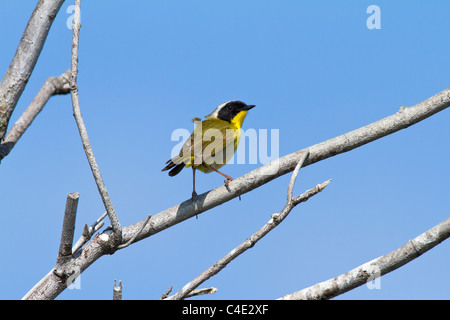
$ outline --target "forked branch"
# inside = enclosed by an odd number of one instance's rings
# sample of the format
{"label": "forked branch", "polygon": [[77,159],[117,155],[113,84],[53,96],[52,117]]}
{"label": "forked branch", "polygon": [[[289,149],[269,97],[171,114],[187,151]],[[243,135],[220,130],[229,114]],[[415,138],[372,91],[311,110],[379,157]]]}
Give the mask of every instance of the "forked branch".
{"label": "forked branch", "polygon": [[85,223],[81,236],[77,242],[73,247],[72,250],[72,255],[76,252],[85,244],[91,239],[92,235],[104,225],[104,223],[103,219],[107,216],[107,212],[105,211],[92,225],[88,227]]}
{"label": "forked branch", "polygon": [[293,188],[300,169],[310,153],[306,149],[301,156],[292,175],[288,188],[287,197],[287,203],[279,214],[273,214],[269,222],[257,231],[245,241],[231,251],[225,256],[210,267],[172,296],[166,298],[169,300],[180,300],[189,296],[193,290],[197,288],[201,284],[213,276],[219,273],[223,269],[232,261],[240,255],[252,247],[267,234],[283,221],[295,206],[300,203],[306,201],[311,197],[322,191],[330,182],[330,180],[318,185],[314,188],[309,190],[297,197],[293,197]]}
{"label": "forked branch", "polygon": [[122,233],[121,226],[109,196],[104,182],[102,177],[92,149],[81,113],[79,99],[77,81],[78,65],[79,35],[81,26],[80,21],[80,0],[76,0],[73,24],[72,55],[71,62],[70,81],[73,112],[85,152],[87,158],[101,197],[110,220],[113,231],[112,246],[113,247],[122,242]]}
{"label": "forked branch", "polygon": [[[190,198],[184,202],[162,211],[152,216],[151,221],[141,230],[144,220],[122,229],[122,243],[126,243],[138,233],[133,243],[151,236],[187,219],[213,208],[269,182],[274,179],[294,170],[301,155],[307,149],[303,149],[282,157],[270,163],[260,167],[230,182],[228,187],[220,186],[199,196],[195,206]],[[432,97],[409,108],[402,108],[395,114],[355,130],[320,143],[307,148],[310,154],[302,166],[309,165],[351,150],[410,126],[427,118],[445,109],[450,106],[450,87]],[[54,298],[67,287],[49,273],[23,299]],[[82,258],[76,256],[72,262],[79,265],[82,272],[98,259],[107,254],[103,249],[102,238],[99,237],[89,242],[83,247]],[[41,288],[46,288],[45,293]]]}
{"label": "forked branch", "polygon": [[0,161],[9,154],[15,145],[37,116],[51,97],[58,94],[67,94],[70,92],[69,79],[69,70],[57,77],[51,77],[46,80],[33,100],[14,125],[7,133],[2,143],[0,143]]}
{"label": "forked branch", "polygon": [[14,56],[0,84],[0,143],[4,139],[10,118],[24,89],[29,80],[43,47],[49,31],[56,15],[64,2],[64,0],[40,0],[36,6],[28,22]]}

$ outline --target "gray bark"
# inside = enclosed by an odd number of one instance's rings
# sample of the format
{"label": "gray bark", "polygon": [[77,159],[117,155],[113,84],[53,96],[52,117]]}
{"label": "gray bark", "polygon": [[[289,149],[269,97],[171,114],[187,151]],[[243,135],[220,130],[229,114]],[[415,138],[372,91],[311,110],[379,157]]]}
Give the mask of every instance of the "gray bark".
{"label": "gray bark", "polygon": [[49,31],[55,17],[65,0],[40,0],[35,8],[23,34],[13,59],[0,84],[0,143],[5,136],[10,118],[23,91],[32,73],[43,47]]}
{"label": "gray bark", "polygon": [[450,218],[449,218],[420,235],[399,248],[381,257],[377,258],[343,274],[336,277],[282,297],[278,300],[315,300],[330,299],[351,290],[400,267],[411,261],[440,243],[450,237]]}
{"label": "gray bark", "polygon": [[[167,209],[151,217],[149,221],[145,220],[122,228],[122,243],[126,243],[135,236],[135,241],[141,240],[183,221],[250,191],[268,182],[289,172],[293,171],[301,155],[306,150],[303,149],[280,158],[231,181],[227,186],[221,186],[198,196],[195,202],[190,199],[182,203]],[[447,89],[424,101],[410,108],[403,107],[393,115],[358,129],[307,148],[310,153],[303,166],[310,165],[341,153],[346,152],[415,124],[450,106],[450,88]],[[109,235],[104,233],[96,236],[75,254],[72,260],[68,262],[71,266],[75,266],[82,272],[103,255],[114,253],[107,244],[109,240]],[[67,287],[65,282],[50,271],[23,299],[53,299]],[[143,224],[147,225],[142,228]]]}

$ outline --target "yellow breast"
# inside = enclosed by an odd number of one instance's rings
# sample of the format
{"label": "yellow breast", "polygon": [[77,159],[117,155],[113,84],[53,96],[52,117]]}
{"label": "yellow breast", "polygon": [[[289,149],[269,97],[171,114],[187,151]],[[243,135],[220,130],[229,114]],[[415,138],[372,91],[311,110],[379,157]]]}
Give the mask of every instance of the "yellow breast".
{"label": "yellow breast", "polygon": [[244,110],[245,111],[240,111],[231,121],[231,122],[235,127],[237,129],[241,129],[242,125],[248,111]]}
{"label": "yellow breast", "polygon": [[[220,151],[220,154],[214,154],[219,157],[220,161],[209,163],[208,158],[204,158],[203,161],[207,161],[210,166],[216,169],[219,169],[231,160],[239,145],[241,133],[240,130],[247,113],[247,111],[241,111],[230,121],[232,126],[226,124],[227,122],[223,121],[223,124],[219,123],[223,120],[213,119],[205,120],[203,123],[203,129],[202,131],[209,127],[220,130],[223,135],[224,141],[219,143],[214,138],[212,142],[207,141],[208,142],[203,141],[203,148],[210,145],[212,143],[215,145],[215,150],[216,152]],[[202,164],[196,165],[193,166],[206,173],[213,171]],[[186,166],[191,166],[194,161],[194,155],[191,153],[189,161],[187,161]],[[227,152],[226,149],[230,149],[234,152]],[[230,132],[228,131],[232,131],[232,136],[229,136]],[[221,144],[226,141],[229,143]],[[201,136],[204,134],[201,131]],[[230,141],[229,138],[233,138]]]}

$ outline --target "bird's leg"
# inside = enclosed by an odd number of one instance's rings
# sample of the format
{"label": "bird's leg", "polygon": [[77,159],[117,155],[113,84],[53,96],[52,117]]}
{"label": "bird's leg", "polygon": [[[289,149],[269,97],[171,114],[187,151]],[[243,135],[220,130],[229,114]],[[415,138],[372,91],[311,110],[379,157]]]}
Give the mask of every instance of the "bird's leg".
{"label": "bird's leg", "polygon": [[197,198],[197,194],[195,190],[195,172],[196,168],[193,166],[192,165],[193,173],[193,186],[192,199],[193,201],[196,196]]}
{"label": "bird's leg", "polygon": [[212,170],[220,174],[226,178],[228,180],[225,180],[225,184],[227,184],[233,180],[234,179],[229,176],[212,167],[213,166],[210,166],[204,163],[203,165]]}
{"label": "bird's leg", "polygon": [[[196,170],[194,166],[192,166],[193,172],[193,187],[192,198],[192,202],[194,202],[196,197],[197,197],[197,194],[195,190],[195,170]],[[196,215],[196,219],[198,219],[198,215]],[[195,202],[194,205],[196,206]]]}
{"label": "bird's leg", "polygon": [[[228,189],[228,185],[233,179],[234,181],[234,179],[227,175],[212,167],[204,163],[203,165],[209,168],[225,177],[227,180],[224,181],[227,186]],[[241,196],[239,194],[239,200],[241,200]]]}

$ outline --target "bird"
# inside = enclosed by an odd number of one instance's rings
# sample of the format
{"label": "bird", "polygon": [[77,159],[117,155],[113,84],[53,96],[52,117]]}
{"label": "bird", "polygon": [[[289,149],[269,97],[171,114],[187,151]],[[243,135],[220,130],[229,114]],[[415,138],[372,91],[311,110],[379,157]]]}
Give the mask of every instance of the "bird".
{"label": "bird", "polygon": [[160,171],[165,171],[169,170],[168,175],[172,177],[181,172],[184,167],[192,167],[193,177],[193,183],[192,200],[197,196],[195,188],[195,173],[197,169],[205,173],[216,172],[226,178],[225,183],[226,185],[234,179],[218,170],[222,167],[232,158],[238,147],[241,133],[240,131],[248,111],[256,106],[254,105],[248,105],[242,101],[234,100],[220,104],[211,114],[207,115],[203,121],[199,118],[192,119],[195,125],[194,130],[181,149],[179,154],[167,161],[165,167]]}

